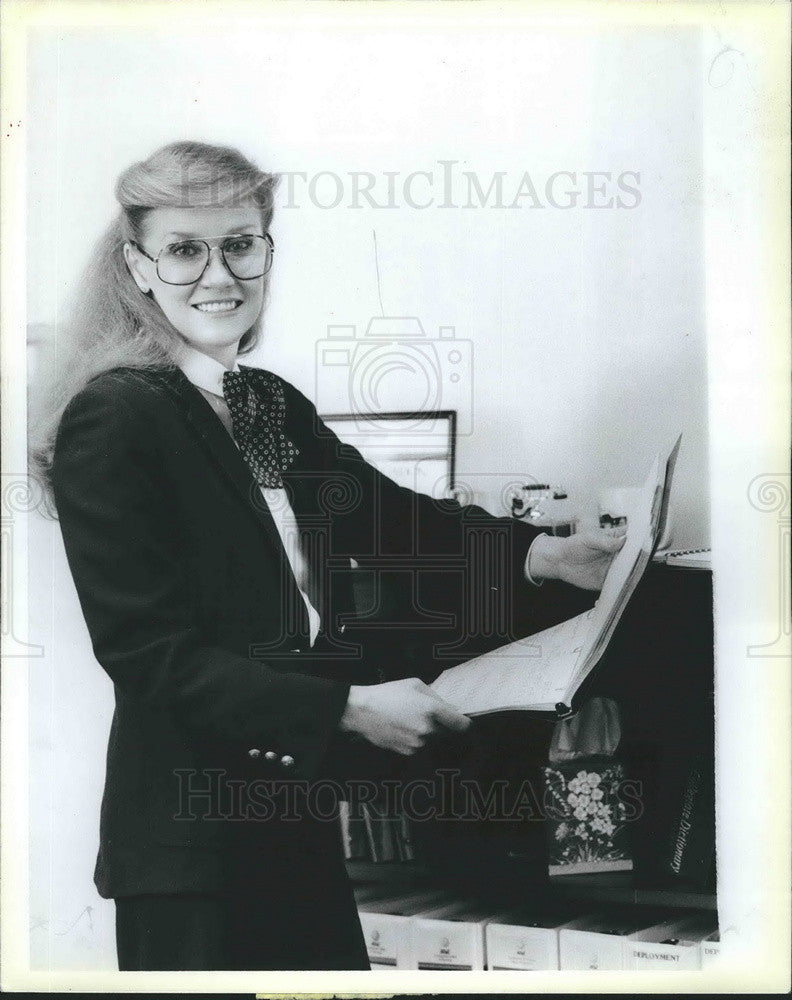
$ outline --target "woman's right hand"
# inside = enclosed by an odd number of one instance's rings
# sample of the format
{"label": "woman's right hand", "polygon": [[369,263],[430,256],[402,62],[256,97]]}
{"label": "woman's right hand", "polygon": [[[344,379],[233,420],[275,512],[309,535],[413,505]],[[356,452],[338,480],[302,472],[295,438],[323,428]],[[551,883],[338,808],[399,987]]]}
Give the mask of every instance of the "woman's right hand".
{"label": "woman's right hand", "polygon": [[342,731],[361,736],[375,746],[407,756],[415,754],[431,736],[466,731],[471,724],[471,719],[457,710],[418,678],[409,678],[370,686],[351,686],[346,707],[339,724]]}

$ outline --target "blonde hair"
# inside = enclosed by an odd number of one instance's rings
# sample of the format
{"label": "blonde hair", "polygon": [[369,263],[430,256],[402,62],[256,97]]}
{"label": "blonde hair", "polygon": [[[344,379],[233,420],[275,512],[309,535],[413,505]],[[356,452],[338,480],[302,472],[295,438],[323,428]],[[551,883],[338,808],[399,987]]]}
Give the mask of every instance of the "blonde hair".
{"label": "blonde hair", "polygon": [[[70,400],[95,376],[117,367],[159,369],[176,365],[184,342],[151,296],[139,291],[124,260],[124,243],[141,242],[147,213],[156,207],[198,207],[255,204],[261,211],[265,231],[271,222],[276,175],[264,173],[234,148],[191,142],[175,142],[160,149],[145,160],[131,165],[118,179],[115,191],[121,210],[95,248],[81,280],[68,320],[49,345],[42,367],[44,374],[31,393],[30,473],[40,480],[50,514],[55,515],[49,478],[55,440],[60,419]],[[260,320],[240,339],[240,354],[254,349],[260,335]]]}

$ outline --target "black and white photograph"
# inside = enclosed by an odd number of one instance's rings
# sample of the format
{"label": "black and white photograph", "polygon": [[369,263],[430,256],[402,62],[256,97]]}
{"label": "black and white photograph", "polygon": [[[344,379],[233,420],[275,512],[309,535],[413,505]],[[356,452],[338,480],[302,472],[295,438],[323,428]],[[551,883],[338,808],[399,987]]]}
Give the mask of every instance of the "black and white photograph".
{"label": "black and white photograph", "polygon": [[8,2],[3,13],[3,719],[2,988],[8,991],[389,990],[400,992],[784,992],[789,988],[790,790],[789,5],[778,3],[207,2],[178,4]]}

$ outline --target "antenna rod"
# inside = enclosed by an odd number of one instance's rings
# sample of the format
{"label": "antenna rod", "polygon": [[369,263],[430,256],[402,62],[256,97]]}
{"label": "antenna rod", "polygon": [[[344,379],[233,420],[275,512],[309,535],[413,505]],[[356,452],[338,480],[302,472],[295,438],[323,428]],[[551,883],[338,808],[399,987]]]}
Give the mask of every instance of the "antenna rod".
{"label": "antenna rod", "polygon": [[385,316],[381,293],[381,283],[377,247],[376,231],[373,230],[374,249],[375,257],[375,264],[377,279],[378,294],[382,318],[386,317]]}

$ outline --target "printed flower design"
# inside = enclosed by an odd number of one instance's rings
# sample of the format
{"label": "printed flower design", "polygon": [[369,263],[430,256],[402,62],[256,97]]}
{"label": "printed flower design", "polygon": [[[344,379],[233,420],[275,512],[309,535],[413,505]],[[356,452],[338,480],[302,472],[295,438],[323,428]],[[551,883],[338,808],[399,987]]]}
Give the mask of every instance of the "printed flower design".
{"label": "printed flower design", "polygon": [[553,828],[550,863],[556,865],[609,860],[621,860],[627,857],[620,835],[624,830],[627,807],[619,798],[619,787],[624,778],[622,764],[611,763],[597,770],[579,770],[568,780],[562,768],[545,768],[548,812]]}

